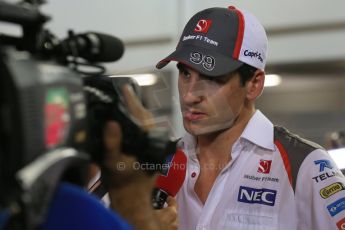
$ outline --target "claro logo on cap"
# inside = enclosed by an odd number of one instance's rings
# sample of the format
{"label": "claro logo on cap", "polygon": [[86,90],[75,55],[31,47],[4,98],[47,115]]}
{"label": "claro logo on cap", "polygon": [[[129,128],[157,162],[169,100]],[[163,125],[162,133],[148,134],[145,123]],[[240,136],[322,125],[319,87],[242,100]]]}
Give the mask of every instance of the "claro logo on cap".
{"label": "claro logo on cap", "polygon": [[194,30],[196,32],[207,33],[212,23],[212,20],[208,20],[203,19],[199,20]]}

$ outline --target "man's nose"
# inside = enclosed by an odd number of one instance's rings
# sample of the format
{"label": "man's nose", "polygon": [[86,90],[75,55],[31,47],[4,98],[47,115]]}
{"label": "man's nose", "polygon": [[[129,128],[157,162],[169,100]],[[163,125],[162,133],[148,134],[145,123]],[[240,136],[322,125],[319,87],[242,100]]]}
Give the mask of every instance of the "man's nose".
{"label": "man's nose", "polygon": [[183,96],[184,102],[187,104],[195,104],[199,103],[204,99],[204,95],[205,91],[204,92],[205,86],[205,82],[197,78],[195,78],[190,81],[191,82],[186,83],[185,88],[186,89]]}

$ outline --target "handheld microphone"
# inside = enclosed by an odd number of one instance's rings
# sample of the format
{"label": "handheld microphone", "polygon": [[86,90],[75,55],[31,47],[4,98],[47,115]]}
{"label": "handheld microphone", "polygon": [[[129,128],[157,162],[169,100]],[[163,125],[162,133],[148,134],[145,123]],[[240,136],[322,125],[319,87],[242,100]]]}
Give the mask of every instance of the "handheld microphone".
{"label": "handheld microphone", "polygon": [[55,47],[55,51],[61,56],[65,56],[72,55],[84,58],[88,61],[93,62],[112,62],[116,61],[121,58],[124,52],[124,47],[123,42],[119,39],[110,35],[100,33],[92,32],[88,32],[79,34],[72,35],[68,38],[63,40]]}
{"label": "handheld microphone", "polygon": [[176,153],[168,157],[165,165],[168,167],[162,168],[167,170],[162,170],[161,175],[158,176],[156,182],[156,187],[153,191],[152,198],[152,202],[153,208],[157,209],[161,209],[163,208],[168,196],[174,197],[180,189],[184,182],[187,168],[187,158],[185,154],[181,149],[177,149]]}

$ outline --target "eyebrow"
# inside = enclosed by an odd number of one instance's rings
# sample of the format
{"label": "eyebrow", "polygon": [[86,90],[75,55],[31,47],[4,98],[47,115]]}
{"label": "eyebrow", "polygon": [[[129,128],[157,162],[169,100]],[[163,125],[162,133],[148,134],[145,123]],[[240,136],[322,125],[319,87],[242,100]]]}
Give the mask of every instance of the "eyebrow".
{"label": "eyebrow", "polygon": [[[220,79],[227,81],[234,75],[232,74],[226,74],[218,76],[211,76],[203,74],[199,72],[199,75],[204,78],[212,79],[216,80],[217,79],[222,80]],[[177,69],[180,70],[187,70],[189,68],[193,69],[192,68],[183,63],[179,62],[176,65]]]}
{"label": "eyebrow", "polygon": [[176,64],[177,69],[181,70],[179,69],[185,69],[188,67],[184,64],[179,62]]}

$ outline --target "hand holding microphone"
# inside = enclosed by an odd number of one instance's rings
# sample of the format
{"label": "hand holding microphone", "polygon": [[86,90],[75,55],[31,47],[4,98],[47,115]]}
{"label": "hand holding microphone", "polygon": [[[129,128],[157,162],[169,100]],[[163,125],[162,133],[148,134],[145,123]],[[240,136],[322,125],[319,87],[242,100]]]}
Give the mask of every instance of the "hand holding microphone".
{"label": "hand holding microphone", "polygon": [[[134,155],[125,154],[121,146],[124,140],[123,133],[125,127],[121,127],[121,124],[115,121],[109,121],[106,126],[104,137],[104,141],[106,152],[106,157],[104,173],[108,177],[103,177],[106,181],[111,202],[111,207],[116,211],[138,230],[143,229],[149,229],[154,230],[162,229],[159,222],[154,214],[150,201],[151,195],[155,182],[155,178],[153,173],[148,173],[141,168],[137,168],[139,162]],[[154,126],[152,123],[154,119],[152,114],[142,106],[140,101],[135,93],[129,86],[122,87],[122,93],[128,112],[135,118],[141,129],[149,131]],[[140,149],[139,155],[144,153],[144,149]]]}
{"label": "hand holding microphone", "polygon": [[153,192],[152,204],[155,209],[162,209],[169,195],[170,196],[175,197],[177,193],[183,184],[185,179],[186,171],[187,157],[181,149],[177,149],[176,153],[168,157],[166,163],[165,163],[167,167],[162,167],[168,169],[163,171],[157,178],[156,182],[156,186]]}
{"label": "hand holding microphone", "polygon": [[156,217],[160,223],[160,225],[161,229],[168,230],[177,230],[178,228],[178,210],[177,203],[174,197],[168,196],[167,200],[166,201],[167,206],[161,209],[156,209],[155,211]]}
{"label": "hand holding microphone", "polygon": [[169,155],[167,158],[164,166],[169,166],[167,167],[161,167],[167,170],[162,170],[161,174],[157,178],[155,187],[152,194],[152,205],[156,210],[156,215],[158,219],[161,224],[165,229],[174,230],[178,229],[178,217],[177,204],[175,198],[174,198],[180,189],[184,182],[186,173],[186,167],[187,159],[185,154],[181,149],[177,149],[176,153]]}

